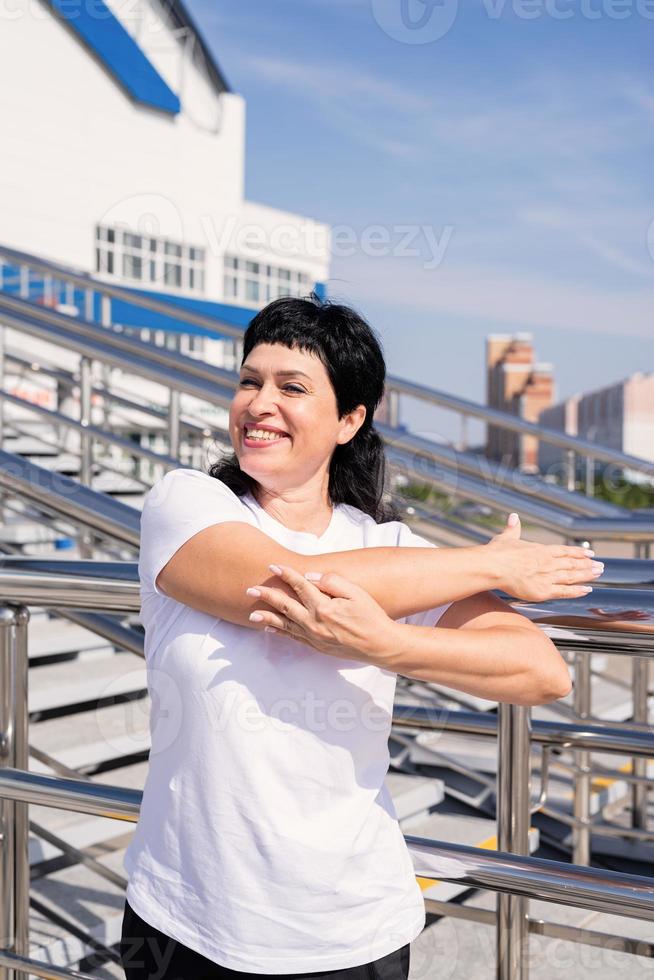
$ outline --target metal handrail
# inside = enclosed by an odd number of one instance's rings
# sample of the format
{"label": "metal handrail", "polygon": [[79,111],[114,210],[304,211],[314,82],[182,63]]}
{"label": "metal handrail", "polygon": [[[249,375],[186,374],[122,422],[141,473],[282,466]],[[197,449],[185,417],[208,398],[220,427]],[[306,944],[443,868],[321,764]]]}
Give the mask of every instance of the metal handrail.
{"label": "metal handrail", "polygon": [[522,434],[535,436],[539,439],[563,449],[571,450],[598,460],[640,472],[646,475],[654,476],[654,463],[600,445],[578,436],[572,436],[522,419],[505,412],[404,379],[391,375],[387,379],[387,390],[397,392],[454,411],[463,416],[475,417],[491,425]]}
{"label": "metal handrail", "polygon": [[66,519],[70,519],[109,538],[137,548],[140,540],[140,516],[139,511],[114,499],[109,495],[92,490],[76,481],[38,466],[20,457],[0,450],[0,488]]}
{"label": "metal handrail", "polygon": [[225,333],[234,338],[240,338],[244,330],[213,317],[209,317],[181,306],[175,306],[174,302],[161,301],[151,296],[146,296],[91,276],[82,270],[73,270],[46,259],[0,245],[0,254],[8,263],[25,266],[44,275],[76,285],[82,290],[121,300],[150,312],[160,313],[167,316],[174,315],[179,319],[214,333]]}
{"label": "metal handrail", "polygon": [[[654,542],[654,521],[649,518],[639,518],[635,515],[619,517],[595,517],[561,514],[560,509],[520,493],[497,488],[494,484],[477,479],[441,464],[437,465],[430,460],[431,452],[427,441],[411,435],[405,437],[407,443],[399,448],[390,447],[386,452],[386,457],[399,471],[410,474],[420,481],[480,503],[505,510],[519,510],[525,519],[531,519],[541,526],[557,532],[571,540],[610,540],[640,542]],[[385,441],[389,430],[387,426],[377,424],[379,432]],[[394,436],[394,441],[398,446],[399,442]]]}
{"label": "metal handrail", "polygon": [[[528,475],[512,471],[509,479],[506,469],[486,459],[467,453],[457,453],[454,449],[408,435],[397,436],[395,430],[381,423],[376,424],[385,443],[387,459],[395,470],[401,470],[405,456],[393,454],[393,448],[412,452],[411,464],[421,457],[445,467],[443,484],[451,489],[454,474],[464,473],[477,479],[486,490],[490,479],[492,487],[509,487],[509,492],[517,493],[513,504],[506,498],[506,505],[521,507],[523,494],[527,499],[539,500],[556,506],[555,516],[561,510],[579,514],[612,517],[630,517],[629,512],[616,505],[565,490]],[[19,406],[59,425],[92,433],[98,441],[129,449],[132,455],[137,455],[168,467],[178,465],[168,457],[120,438],[107,430],[99,431],[98,427],[86,426],[61,414],[16,396],[0,392],[0,396],[13,405]],[[91,392],[132,411],[152,416],[165,426],[168,416],[159,409],[137,403],[94,385]],[[227,433],[214,427],[192,423],[181,418],[180,426],[197,437],[211,437],[228,445]],[[75,384],[74,374],[56,369],[45,369],[38,363],[38,374]],[[473,530],[452,521],[449,528],[465,538],[488,540]],[[4,354],[8,362],[15,363],[24,371],[30,371],[32,363],[8,351]],[[434,515],[424,509],[422,516],[433,521]],[[219,379],[235,385],[235,376]],[[439,528],[444,525],[444,518],[438,515]],[[495,493],[491,490],[489,499],[495,504]],[[398,497],[397,502],[406,507],[406,500]],[[419,476],[424,474],[420,465]]]}
{"label": "metal handrail", "polygon": [[[23,311],[19,314],[2,312],[6,297],[0,292],[0,312],[6,325],[22,330],[76,352],[85,360],[96,359],[156,382],[171,391],[171,405],[173,393],[184,393],[227,410],[231,402],[237,377],[231,372],[205,365],[198,367],[198,362],[178,354],[168,356],[160,352],[154,357],[151,345],[136,339],[127,340],[103,328],[41,309],[38,317]],[[422,480],[451,489],[454,477],[457,491],[473,500],[508,509],[520,509],[523,515],[571,539],[627,540],[636,543],[654,541],[654,521],[637,519],[633,516],[612,518],[562,515],[556,506],[548,506],[526,495],[503,489],[440,464],[440,471],[434,473],[434,445],[409,434],[399,437],[391,427],[378,423],[377,427],[383,439],[388,442],[387,456],[394,465],[414,473]],[[179,411],[169,416],[171,449],[176,449],[179,439]],[[89,372],[79,383],[86,388],[86,400],[90,401],[91,385]]]}
{"label": "metal handrail", "polygon": [[160,352],[150,344],[135,338],[127,338],[89,322],[77,320],[21,301],[30,310],[23,312],[9,311],[8,305],[16,306],[14,298],[7,304],[7,297],[0,292],[0,314],[3,324],[87,357],[138,375],[162,385],[225,408],[230,405],[235,384],[233,374],[216,367],[204,366],[197,371],[198,362],[175,352]]}
{"label": "metal handrail", "polygon": [[[472,454],[457,454],[434,443],[378,423],[377,427],[387,445],[387,457],[401,468],[405,466],[420,478],[448,489],[454,488],[471,499],[505,509],[521,509],[524,515],[536,520],[542,525],[572,538],[598,537],[647,542],[654,540],[654,522],[636,520],[630,512],[621,511],[625,516],[621,525],[613,522],[619,521],[620,508],[573,494],[519,474],[513,474],[512,482],[518,479],[520,490],[500,489],[483,475],[483,469],[491,469],[495,478],[501,475],[501,469],[488,461],[483,464]],[[237,379],[235,374],[174,352],[160,350],[136,338],[128,338],[102,327],[51,310],[10,295],[0,293],[0,307],[7,325],[24,330],[72,349],[86,357],[95,358],[156,381],[173,391],[186,393],[223,408],[229,407]],[[560,513],[562,506],[575,512],[615,515],[608,520],[571,518]],[[611,460],[633,467],[638,461],[610,450]],[[88,346],[89,340],[97,340],[101,346],[92,351]],[[433,469],[439,463],[440,473],[425,472],[425,463]],[[151,369],[162,368],[165,375],[152,376]],[[171,432],[171,444],[178,445],[179,434],[174,439]],[[654,464],[644,464],[646,470],[654,472]],[[121,359],[132,355],[129,363],[121,363]],[[179,431],[180,419],[173,420]],[[552,506],[543,505],[540,501],[550,501]]]}
{"label": "metal handrail", "polygon": [[[534,437],[563,449],[579,453],[588,457],[654,477],[654,463],[597,444],[577,436],[571,436],[556,430],[525,421],[514,415],[389,374],[387,378],[387,389],[389,393],[403,394],[454,411],[465,418],[474,417],[494,426]],[[205,329],[215,334],[226,334],[238,340],[243,338],[244,329],[175,305],[174,301],[163,301],[131,291],[90,276],[84,272],[67,269],[51,261],[0,245],[0,256],[11,262],[77,285],[80,289],[93,291],[105,296],[120,299],[132,305],[151,312],[156,312]]]}
{"label": "metal handrail", "polygon": [[86,433],[94,437],[98,442],[121,449],[128,454],[160,465],[165,469],[177,468],[180,464],[179,460],[162,453],[157,453],[132,441],[94,424],[86,424],[71,418],[56,410],[46,408],[4,391],[0,390],[0,401],[25,409],[51,425],[63,428],[79,434]]}
{"label": "metal handrail", "polygon": [[[462,718],[459,713],[436,719],[430,709],[395,705],[393,723],[416,728],[446,728],[477,734],[498,726],[500,760],[498,810],[499,850],[519,851],[522,857],[501,853],[492,856],[480,849],[407,837],[420,875],[498,891],[498,978],[519,978],[528,930],[525,901],[534,891],[547,900],[654,920],[654,881],[527,858],[525,842],[529,802],[529,748],[531,742],[654,757],[654,737],[651,733],[538,722],[531,724],[527,708],[501,704],[499,721],[484,715]],[[27,608],[0,606],[0,675],[4,678],[6,699],[0,706],[0,730],[9,733],[0,776],[0,813],[6,826],[15,820],[15,839],[10,852],[22,854],[14,869],[5,851],[8,871],[0,897],[0,912],[7,935],[16,934],[15,950],[0,951],[0,969],[27,962],[27,892],[30,868],[27,862],[25,806],[28,802],[135,821],[142,796],[138,792],[59,776],[42,776],[26,770]],[[133,611],[139,596],[135,562],[71,562],[6,556],[0,563],[0,587],[6,600],[64,607],[100,608],[112,611]],[[30,973],[48,977],[47,965],[30,961]],[[612,642],[617,648],[621,641],[617,635]]]}
{"label": "metal handrail", "polygon": [[441,485],[452,492],[457,491],[462,476],[490,489],[492,503],[497,506],[495,494],[498,489],[514,495],[516,499],[541,502],[557,509],[581,515],[603,517],[630,517],[632,512],[618,505],[577,493],[572,493],[563,487],[548,483],[537,477],[512,470],[483,456],[457,450],[449,446],[392,427],[377,421],[375,427],[384,440],[387,459],[395,458],[393,454],[410,454],[417,478],[424,476],[428,479],[432,473],[441,478]]}
{"label": "metal handrail", "polygon": [[[423,877],[465,884],[474,887],[529,897],[538,894],[539,899],[559,904],[576,905],[593,910],[654,921],[654,878],[576,866],[565,863],[422,838],[405,834],[405,840],[416,859],[416,874]],[[0,799],[8,799],[134,823],[138,821],[143,792],[116,786],[4,768],[0,772]]]}

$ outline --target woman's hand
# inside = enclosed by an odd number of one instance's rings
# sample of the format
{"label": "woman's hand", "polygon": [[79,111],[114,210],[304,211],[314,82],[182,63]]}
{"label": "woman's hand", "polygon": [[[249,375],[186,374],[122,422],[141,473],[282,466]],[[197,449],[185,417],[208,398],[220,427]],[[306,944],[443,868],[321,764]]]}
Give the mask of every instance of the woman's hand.
{"label": "woman's hand", "polygon": [[320,573],[307,573],[315,581],[311,581],[289,566],[270,566],[271,570],[290,586],[297,599],[280,589],[258,585],[247,590],[248,594],[269,604],[274,611],[257,609],[248,617],[263,627],[281,633],[306,644],[321,652],[340,658],[368,662],[383,666],[384,659],[392,654],[397,645],[395,638],[399,626],[366,591],[338,574],[330,572],[315,579]]}
{"label": "woman's hand", "polygon": [[583,584],[592,582],[602,574],[604,567],[602,563],[593,561],[587,550],[581,547],[542,544],[520,540],[521,529],[519,517],[515,515],[515,523],[510,523],[505,530],[495,537],[484,547],[489,549],[499,580],[498,587],[508,594],[522,600],[539,601],[561,598],[573,598],[588,595],[593,588]]}
{"label": "woman's hand", "polygon": [[599,608],[593,608],[589,607],[588,611],[592,613],[599,619],[606,622],[614,621],[618,622],[635,621],[642,621],[650,619],[650,614],[644,610],[632,609],[610,611]]}

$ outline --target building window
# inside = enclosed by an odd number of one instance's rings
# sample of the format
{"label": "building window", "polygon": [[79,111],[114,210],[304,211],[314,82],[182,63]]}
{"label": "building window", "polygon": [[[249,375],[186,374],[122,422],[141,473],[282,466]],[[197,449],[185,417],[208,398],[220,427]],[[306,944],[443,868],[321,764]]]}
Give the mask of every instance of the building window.
{"label": "building window", "polygon": [[259,301],[259,281],[247,278],[245,282],[246,288],[245,296],[248,301]]}
{"label": "building window", "polygon": [[306,296],[310,290],[311,277],[305,272],[258,262],[232,255],[224,255],[224,299],[230,301],[236,301],[251,306],[257,306],[282,296]]}
{"label": "building window", "polygon": [[96,271],[105,275],[115,276],[122,281],[184,292],[205,293],[205,249],[162,238],[147,237],[116,228],[96,226]]}

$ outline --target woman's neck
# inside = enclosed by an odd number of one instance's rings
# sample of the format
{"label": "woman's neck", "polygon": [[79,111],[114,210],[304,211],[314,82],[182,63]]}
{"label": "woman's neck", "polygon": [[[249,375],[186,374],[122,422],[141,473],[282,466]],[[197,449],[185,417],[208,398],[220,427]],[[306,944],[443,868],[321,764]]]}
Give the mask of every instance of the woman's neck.
{"label": "woman's neck", "polygon": [[276,491],[258,485],[252,494],[263,510],[290,530],[305,532],[321,536],[329,527],[334,509],[326,494],[321,498],[307,489]]}

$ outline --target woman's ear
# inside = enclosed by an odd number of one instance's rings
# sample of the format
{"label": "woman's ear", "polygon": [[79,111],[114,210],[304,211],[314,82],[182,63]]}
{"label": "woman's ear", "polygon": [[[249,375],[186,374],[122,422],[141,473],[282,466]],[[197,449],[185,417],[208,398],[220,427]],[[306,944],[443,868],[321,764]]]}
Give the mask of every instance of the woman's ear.
{"label": "woman's ear", "polygon": [[363,424],[365,420],[367,412],[365,405],[361,404],[345,416],[341,421],[344,426],[336,441],[340,444],[344,444],[351,441],[354,437],[359,429]]}

